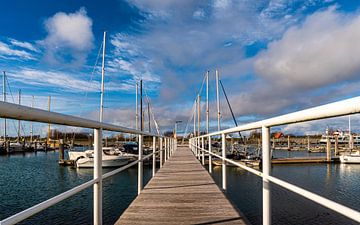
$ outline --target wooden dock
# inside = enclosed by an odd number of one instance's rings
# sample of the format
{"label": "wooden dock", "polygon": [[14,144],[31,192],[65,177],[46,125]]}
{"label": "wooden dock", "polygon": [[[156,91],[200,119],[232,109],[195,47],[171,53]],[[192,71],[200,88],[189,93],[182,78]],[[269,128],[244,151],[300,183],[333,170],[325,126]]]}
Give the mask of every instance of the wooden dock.
{"label": "wooden dock", "polygon": [[194,156],[189,148],[179,146],[177,150],[158,172],[155,176],[145,187],[141,193],[132,203],[116,222],[116,224],[247,224],[244,218],[234,207],[215,183],[210,175]]}

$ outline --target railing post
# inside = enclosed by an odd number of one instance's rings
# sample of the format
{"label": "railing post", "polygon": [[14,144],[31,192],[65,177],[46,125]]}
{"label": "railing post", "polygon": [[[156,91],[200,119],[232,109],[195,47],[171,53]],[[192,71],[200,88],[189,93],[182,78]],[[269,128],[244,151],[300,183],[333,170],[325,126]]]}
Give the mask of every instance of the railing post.
{"label": "railing post", "polygon": [[225,157],[226,159],[226,137],[224,133],[222,135],[222,158],[223,156],[222,163],[222,189],[225,190],[226,190],[227,185],[226,182],[226,163],[224,159]]}
{"label": "railing post", "polygon": [[139,135],[139,140],[138,155],[138,159],[140,160],[138,164],[138,195],[139,195],[143,188],[143,163],[142,159],[143,151],[143,135]]}
{"label": "railing post", "polygon": [[164,138],[164,160],[166,163],[167,159],[167,138]]}
{"label": "railing post", "polygon": [[270,225],[271,223],[271,201],[270,184],[269,180],[267,178],[270,174],[271,167],[270,150],[270,129],[267,127],[263,126],[262,129],[262,159],[263,181],[263,225]]}
{"label": "railing post", "polygon": [[200,138],[197,138],[197,150],[198,148],[197,155],[199,161],[200,159],[200,152],[201,154],[200,147]]}
{"label": "railing post", "polygon": [[212,152],[211,147],[211,136],[209,136],[208,139],[208,143],[209,157],[209,172],[211,175],[212,171],[212,159],[211,150]]}
{"label": "railing post", "polygon": [[153,155],[152,160],[153,158],[152,163],[153,163],[152,166],[152,174],[153,178],[155,176],[156,164],[156,153],[155,155],[156,149],[156,136],[153,136]]}
{"label": "railing post", "polygon": [[163,166],[163,139],[164,138],[160,137],[160,168],[164,167]]}
{"label": "railing post", "polygon": [[102,223],[102,130],[100,129],[94,129],[94,172],[93,170],[94,175],[94,179],[99,179],[97,180],[99,181],[94,184],[94,197],[93,201],[94,207],[93,205],[94,215],[94,224],[97,225],[101,225]]}
{"label": "railing post", "polygon": [[202,140],[201,139],[202,143],[202,165],[205,165],[205,150],[204,152],[205,146],[204,141],[204,137],[201,138]]}

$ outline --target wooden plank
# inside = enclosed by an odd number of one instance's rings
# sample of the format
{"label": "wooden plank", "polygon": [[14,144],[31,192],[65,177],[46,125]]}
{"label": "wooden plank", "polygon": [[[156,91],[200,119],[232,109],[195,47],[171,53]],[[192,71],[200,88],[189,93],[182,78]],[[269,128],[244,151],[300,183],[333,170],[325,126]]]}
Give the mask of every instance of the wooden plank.
{"label": "wooden plank", "polygon": [[132,203],[116,222],[116,224],[246,224],[245,220],[237,210],[233,206],[216,184],[212,178],[205,169],[194,156],[188,147],[178,147],[178,149],[170,159],[164,165],[147,185],[142,192]]}

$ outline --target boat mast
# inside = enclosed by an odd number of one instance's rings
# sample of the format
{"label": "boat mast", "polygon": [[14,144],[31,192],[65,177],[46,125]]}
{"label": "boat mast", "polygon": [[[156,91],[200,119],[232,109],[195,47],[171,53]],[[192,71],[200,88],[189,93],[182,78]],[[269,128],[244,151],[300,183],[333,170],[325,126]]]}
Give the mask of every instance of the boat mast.
{"label": "boat mast", "polygon": [[198,118],[198,136],[200,136],[200,121],[201,117],[200,119],[201,112],[200,103],[201,105],[201,101],[200,92],[198,95],[198,102],[197,100],[198,106],[198,116],[197,114]]}
{"label": "boat mast", "polygon": [[151,125],[150,110],[150,104],[148,100],[147,104],[148,102],[148,123],[149,133],[151,133]]}
{"label": "boat mast", "polygon": [[218,130],[219,132],[221,128],[220,127],[220,119],[221,115],[220,110],[220,106],[219,91],[219,74],[217,69],[216,71],[216,90],[217,106],[217,112],[218,126]]}
{"label": "boat mast", "polygon": [[[3,102],[6,102],[6,73],[7,72],[3,71]],[[6,122],[6,118],[4,118],[4,142],[6,142],[7,131],[6,124],[7,126]]]}
{"label": "boat mast", "polygon": [[141,78],[140,83],[140,124],[141,122],[140,126],[140,130],[143,131],[143,125],[144,127],[143,120],[143,94],[142,90],[143,82]]}
{"label": "boat mast", "polygon": [[[20,137],[21,133],[20,135],[21,127],[21,120],[18,120],[18,133],[17,142],[20,142]],[[19,89],[18,94],[18,104],[21,105],[21,89]]]}
{"label": "boat mast", "polygon": [[209,71],[207,71],[206,80],[206,132],[209,133]]}
{"label": "boat mast", "polygon": [[[33,141],[33,122],[31,122],[30,125],[30,143],[34,142]],[[34,105],[34,96],[32,96],[32,101],[31,106],[33,109]]]}
{"label": "boat mast", "polygon": [[136,121],[135,122],[136,126],[136,130],[138,130],[138,84],[136,81]]}
{"label": "boat mast", "polygon": [[[50,145],[50,138],[51,126],[49,122],[48,124],[48,133],[47,140]],[[51,100],[51,96],[48,96],[48,110],[50,113]]]}
{"label": "boat mast", "polygon": [[99,121],[102,122],[103,122],[103,110],[104,106],[103,106],[104,88],[104,81],[105,63],[105,57],[106,39],[106,31],[104,31],[103,40],[103,44],[102,61],[102,70],[101,87],[101,91],[100,108],[100,116]]}

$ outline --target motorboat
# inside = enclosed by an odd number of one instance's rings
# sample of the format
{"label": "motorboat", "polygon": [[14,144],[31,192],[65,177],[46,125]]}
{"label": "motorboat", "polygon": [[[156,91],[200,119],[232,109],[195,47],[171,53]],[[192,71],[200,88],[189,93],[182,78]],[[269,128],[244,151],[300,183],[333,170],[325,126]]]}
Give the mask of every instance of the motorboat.
{"label": "motorboat", "polygon": [[[122,152],[112,147],[103,147],[102,156],[102,167],[120,167],[125,165],[132,161],[133,157],[130,155]],[[84,151],[68,151],[69,159],[74,161],[76,167],[79,168],[93,168],[94,166],[94,150],[88,150]]]}
{"label": "motorboat", "polygon": [[360,164],[360,151],[358,151],[355,153],[345,154],[340,156],[339,158],[340,158],[341,163],[352,164]]}

